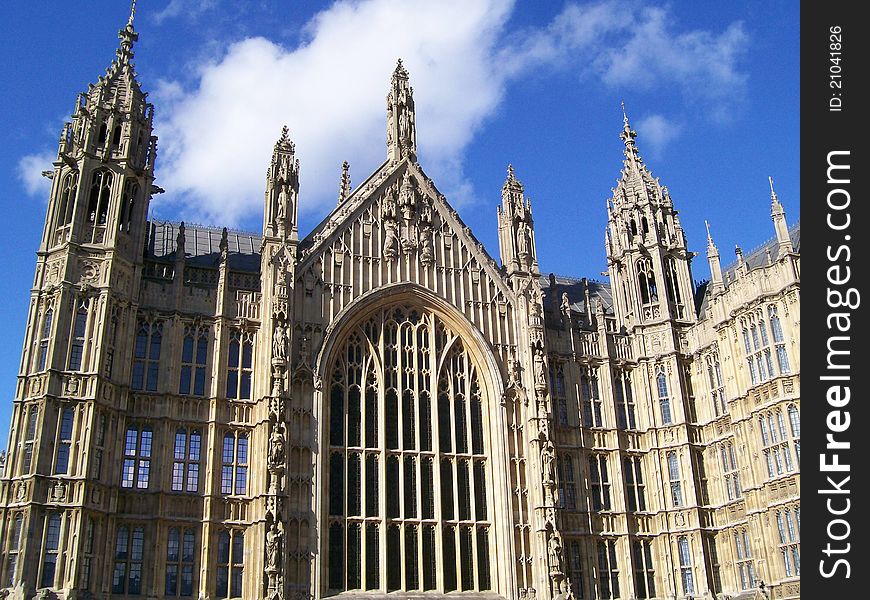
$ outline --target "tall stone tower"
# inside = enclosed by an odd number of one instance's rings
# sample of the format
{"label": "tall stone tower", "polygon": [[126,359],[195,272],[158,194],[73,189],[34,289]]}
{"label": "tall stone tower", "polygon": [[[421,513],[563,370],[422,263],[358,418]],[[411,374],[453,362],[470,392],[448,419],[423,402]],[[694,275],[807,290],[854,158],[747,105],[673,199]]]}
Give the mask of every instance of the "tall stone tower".
{"label": "tall stone tower", "polygon": [[[133,365],[118,358],[127,354],[135,336],[135,319],[147,209],[153,188],[156,137],[152,136],[153,109],[137,81],[133,63],[133,46],[137,38],[132,15],[119,33],[120,45],[109,68],[75,103],[71,121],[64,125],[54,166],[44,230],[38,254],[10,434],[10,463],[6,467],[3,493],[10,509],[2,528],[13,535],[7,575],[19,595],[37,587],[76,588],[101,566],[94,558],[95,523],[116,509],[114,499],[104,486],[114,457],[107,442],[117,435],[118,414],[127,408],[121,385],[138,378],[148,387],[150,375],[145,360]],[[151,444],[145,431],[136,444]],[[160,330],[147,333],[159,345]]]}

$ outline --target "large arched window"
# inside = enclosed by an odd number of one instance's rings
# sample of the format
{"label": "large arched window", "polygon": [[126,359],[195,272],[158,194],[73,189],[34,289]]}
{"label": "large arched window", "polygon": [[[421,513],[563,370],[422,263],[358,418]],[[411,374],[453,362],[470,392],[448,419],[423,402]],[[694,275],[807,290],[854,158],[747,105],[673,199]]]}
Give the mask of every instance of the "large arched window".
{"label": "large arched window", "polygon": [[113,174],[107,170],[101,169],[94,172],[91,185],[89,196],[87,219],[89,223],[100,225],[105,225],[109,203],[113,178]]}
{"label": "large arched window", "polygon": [[383,309],[355,328],[336,349],[324,390],[329,408],[325,481],[328,528],[324,541],[328,571],[327,584],[330,591],[357,590],[478,591],[491,589],[490,530],[486,485],[489,477],[482,392],[478,373],[461,338],[434,314],[406,306]]}

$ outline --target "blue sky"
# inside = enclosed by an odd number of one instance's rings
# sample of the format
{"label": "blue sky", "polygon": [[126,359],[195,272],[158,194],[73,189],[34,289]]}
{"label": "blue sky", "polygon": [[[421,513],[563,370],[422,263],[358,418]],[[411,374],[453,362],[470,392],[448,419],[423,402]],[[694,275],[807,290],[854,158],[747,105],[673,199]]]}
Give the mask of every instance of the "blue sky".
{"label": "blue sky", "polygon": [[[606,202],[621,168],[621,100],[625,102],[643,158],[670,191],[683,222],[691,250],[701,253],[694,265],[694,278],[707,278],[704,219],[708,219],[725,264],[732,261],[735,244],[751,250],[773,235],[767,177],[772,176],[791,223],[799,219],[799,4],[786,1],[722,2],[558,2],[371,0],[328,4],[301,0],[140,0],[137,7],[135,61],[141,84],[156,107],[158,144],[157,183],[168,191],[151,203],[153,217],[260,231],[265,167],[282,125],[287,123],[301,162],[300,231],[304,236],[335,204],[342,160],[350,161],[352,182],[360,183],[385,158],[385,98],[396,59],[402,56],[415,90],[419,162],[493,256],[498,257],[496,210],[507,164],[512,163],[533,204],[539,259],[543,272],[597,278],[606,267],[603,245]],[[3,321],[8,324],[0,350],[0,447],[5,447],[35,260],[46,207],[48,182],[38,172],[50,167],[59,134],[77,96],[109,66],[130,6],[124,0],[96,0],[87,3],[9,2],[0,4],[0,100],[0,207],[10,226],[0,240],[5,269],[0,282]]]}

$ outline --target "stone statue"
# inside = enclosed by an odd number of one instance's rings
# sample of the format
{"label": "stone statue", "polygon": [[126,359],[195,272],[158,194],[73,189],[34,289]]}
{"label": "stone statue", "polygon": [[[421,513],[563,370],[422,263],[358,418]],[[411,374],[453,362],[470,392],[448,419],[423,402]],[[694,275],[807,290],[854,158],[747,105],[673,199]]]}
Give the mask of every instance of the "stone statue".
{"label": "stone statue", "polygon": [[545,367],[543,357],[543,350],[540,348],[536,348],[535,351],[534,361],[535,371],[535,388],[540,391],[546,390],[546,378]]}
{"label": "stone statue", "polygon": [[283,468],[285,461],[285,450],[286,444],[284,435],[280,426],[275,426],[270,436],[269,453],[269,468],[274,469]]}
{"label": "stone statue", "polygon": [[266,572],[273,573],[278,571],[278,566],[280,554],[280,550],[283,534],[279,529],[276,522],[273,521],[270,529],[266,535]]}
{"label": "stone statue", "polygon": [[548,542],[548,555],[550,563],[550,569],[551,573],[556,572],[563,573],[562,564],[562,544],[559,534],[555,532],[551,532]]}
{"label": "stone statue", "polygon": [[520,220],[517,224],[517,253],[520,258],[525,258],[529,253],[529,246],[528,227],[524,221]]}
{"label": "stone statue", "polygon": [[281,322],[277,322],[275,328],[273,338],[273,360],[286,360],[286,354],[287,338],[286,329]]}
{"label": "stone statue", "polygon": [[561,302],[560,309],[563,315],[569,318],[570,314],[570,301],[567,292],[563,292],[561,296]]}
{"label": "stone statue", "polygon": [[384,242],[383,254],[385,258],[390,259],[394,258],[397,254],[397,247],[398,240],[396,223],[391,219],[385,219],[384,222],[385,235]]}
{"label": "stone statue", "polygon": [[555,467],[554,463],[556,458],[554,448],[552,441],[548,439],[544,444],[541,451],[542,469],[542,474],[545,482],[555,482]]}

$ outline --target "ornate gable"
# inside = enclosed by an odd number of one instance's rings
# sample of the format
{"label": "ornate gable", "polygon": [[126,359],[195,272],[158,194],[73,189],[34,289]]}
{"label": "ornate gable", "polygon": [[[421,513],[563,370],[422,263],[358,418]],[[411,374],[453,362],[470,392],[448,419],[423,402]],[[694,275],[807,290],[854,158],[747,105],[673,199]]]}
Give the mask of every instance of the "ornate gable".
{"label": "ornate gable", "polygon": [[415,283],[436,293],[462,310],[469,306],[486,302],[506,303],[512,294],[496,263],[418,165],[405,158],[395,163],[386,163],[348,197],[301,242],[298,273],[300,287],[322,285],[324,292],[342,298],[342,306],[360,296],[392,283]]}

